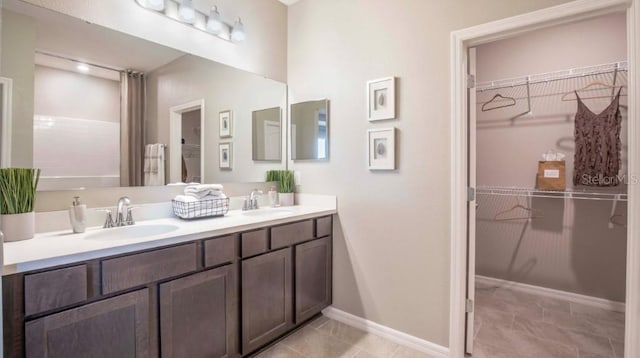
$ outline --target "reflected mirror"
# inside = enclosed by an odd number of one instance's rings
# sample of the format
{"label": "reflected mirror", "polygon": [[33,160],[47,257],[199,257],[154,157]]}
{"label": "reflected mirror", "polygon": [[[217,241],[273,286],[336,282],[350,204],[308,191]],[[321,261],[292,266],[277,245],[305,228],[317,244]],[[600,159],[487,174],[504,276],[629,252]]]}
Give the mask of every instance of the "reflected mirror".
{"label": "reflected mirror", "polygon": [[329,100],[319,100],[297,103],[291,105],[291,155],[293,160],[329,160],[329,121],[328,112]]}
{"label": "reflected mirror", "polygon": [[[42,168],[39,190],[124,186],[163,185],[174,182],[240,182],[263,181],[266,170],[286,168],[281,145],[270,144],[264,151],[264,159],[253,160],[252,130],[253,114],[265,108],[286,108],[286,85],[282,83],[96,25],[18,0],[3,0],[2,5],[2,43],[0,65],[0,83],[11,82],[11,145],[9,166]],[[281,125],[268,127],[269,144],[283,138],[286,132]],[[234,150],[229,156],[234,163],[219,163],[219,148],[226,143]]]}
{"label": "reflected mirror", "polygon": [[281,119],[281,108],[277,107],[252,112],[252,148],[254,161],[281,161],[282,156]]}

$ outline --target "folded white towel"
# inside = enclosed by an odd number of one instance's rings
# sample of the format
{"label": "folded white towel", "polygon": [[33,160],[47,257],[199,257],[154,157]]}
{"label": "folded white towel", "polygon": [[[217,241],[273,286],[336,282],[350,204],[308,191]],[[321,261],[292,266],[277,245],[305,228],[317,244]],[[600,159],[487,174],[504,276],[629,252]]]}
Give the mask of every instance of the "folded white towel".
{"label": "folded white towel", "polygon": [[200,201],[199,200],[199,199],[192,196],[182,195],[178,195],[173,199],[176,201],[187,203],[196,202]]}
{"label": "folded white towel", "polygon": [[202,199],[206,197],[214,197],[219,198],[225,195],[224,194],[224,193],[220,191],[216,190],[211,190],[213,191],[192,192],[185,192],[185,196],[190,196],[198,199]]}
{"label": "folded white towel", "polygon": [[185,188],[185,192],[189,191],[191,192],[212,191],[212,190],[221,191],[223,190],[223,186],[220,184],[199,184],[195,185],[190,185]]}

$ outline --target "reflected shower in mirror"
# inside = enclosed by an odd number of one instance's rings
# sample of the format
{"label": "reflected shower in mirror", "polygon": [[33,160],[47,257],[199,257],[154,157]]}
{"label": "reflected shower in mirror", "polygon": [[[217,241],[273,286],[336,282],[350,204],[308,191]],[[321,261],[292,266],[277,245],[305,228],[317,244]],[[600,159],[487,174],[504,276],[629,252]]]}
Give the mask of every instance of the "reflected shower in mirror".
{"label": "reflected shower in mirror", "polygon": [[[271,145],[264,154],[269,162],[253,161],[252,144],[253,112],[263,108],[286,108],[286,85],[263,77],[106,28],[18,0],[3,0],[2,5],[2,42],[0,52],[0,83],[12,81],[11,144],[8,165],[16,167],[37,167],[42,169],[39,190],[61,190],[75,188],[160,185],[176,182],[199,182],[206,183],[263,181],[265,171],[273,169],[285,169],[281,145]],[[220,170],[218,148],[220,143],[233,143],[233,170]],[[220,133],[219,123],[225,111],[231,116],[229,134]],[[187,113],[185,105],[198,102],[202,113]],[[275,127],[269,127],[269,134],[275,138]]]}
{"label": "reflected shower in mirror", "polygon": [[319,100],[297,103],[291,105],[291,154],[292,160],[329,160],[329,116],[328,114],[329,100]]}
{"label": "reflected shower in mirror", "polygon": [[254,111],[252,115],[252,157],[254,161],[281,161],[282,157],[281,140],[281,107],[272,108]]}

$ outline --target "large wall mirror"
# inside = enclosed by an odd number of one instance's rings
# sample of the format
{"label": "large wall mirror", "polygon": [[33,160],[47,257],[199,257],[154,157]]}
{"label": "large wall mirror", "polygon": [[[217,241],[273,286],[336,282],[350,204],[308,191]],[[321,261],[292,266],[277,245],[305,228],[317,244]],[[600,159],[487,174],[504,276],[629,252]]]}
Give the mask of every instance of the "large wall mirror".
{"label": "large wall mirror", "polygon": [[291,131],[290,135],[291,155],[291,159],[296,160],[329,160],[329,100],[320,100],[297,103],[291,105]]}
{"label": "large wall mirror", "polygon": [[[104,187],[164,185],[174,182],[240,182],[263,181],[266,170],[286,168],[281,142],[286,138],[282,111],[286,110],[287,90],[285,84],[80,20],[17,0],[4,0],[2,4],[2,37],[0,81],[10,81],[12,90],[10,166],[42,168],[40,190]],[[264,119],[262,138],[268,140],[267,146],[258,151],[262,156],[254,157],[253,129],[255,112],[270,116]],[[230,162],[222,163],[219,158],[222,147],[231,149]]]}

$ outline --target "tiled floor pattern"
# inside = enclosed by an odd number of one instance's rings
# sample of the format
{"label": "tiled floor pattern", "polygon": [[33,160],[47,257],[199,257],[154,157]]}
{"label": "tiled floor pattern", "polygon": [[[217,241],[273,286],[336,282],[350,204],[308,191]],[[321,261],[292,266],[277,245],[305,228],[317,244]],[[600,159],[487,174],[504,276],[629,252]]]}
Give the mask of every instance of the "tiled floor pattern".
{"label": "tiled floor pattern", "polygon": [[624,314],[560,300],[525,293],[505,288],[482,284],[476,286],[474,358],[622,358],[624,345]]}
{"label": "tiled floor pattern", "polygon": [[276,344],[264,352],[259,354],[256,358],[433,358],[427,354],[402,346],[383,338],[321,316]]}

